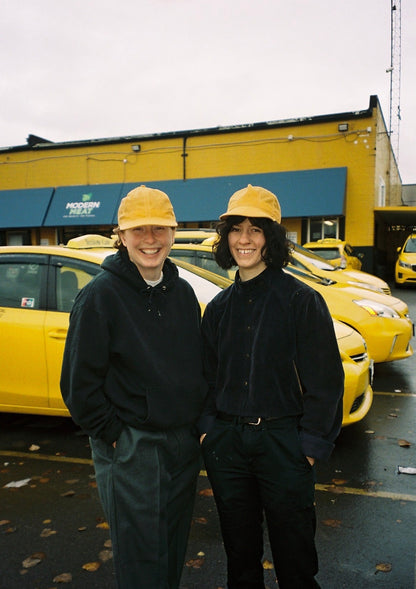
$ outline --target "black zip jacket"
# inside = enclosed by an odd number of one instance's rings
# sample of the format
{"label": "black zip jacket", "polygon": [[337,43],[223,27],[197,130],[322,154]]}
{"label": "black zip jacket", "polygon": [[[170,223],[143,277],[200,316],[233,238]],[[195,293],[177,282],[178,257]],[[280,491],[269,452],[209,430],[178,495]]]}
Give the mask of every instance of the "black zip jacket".
{"label": "black zip jacket", "polygon": [[133,263],[129,260],[127,252],[119,252],[104,259],[102,271],[83,288],[76,299],[71,315],[64,355],[61,379],[62,396],[74,420],[90,436],[103,439],[109,444],[117,440],[125,423],[137,428],[166,429],[195,422],[201,411],[208,387],[203,377],[200,332],[200,307],[193,290],[187,282],[179,277],[177,268],[170,260],[166,260],[163,269],[163,281],[155,287],[148,286]]}
{"label": "black zip jacket", "polygon": [[344,374],[331,316],[322,295],[283,271],[267,268],[260,275],[249,281],[242,282],[237,272],[235,283],[217,295],[207,306],[202,321],[205,371],[210,389],[208,401],[199,425],[201,433],[207,432],[218,411],[234,415],[254,417],[276,417],[299,416],[300,436],[304,455],[326,460],[330,454],[342,423],[342,400],[344,384]]}

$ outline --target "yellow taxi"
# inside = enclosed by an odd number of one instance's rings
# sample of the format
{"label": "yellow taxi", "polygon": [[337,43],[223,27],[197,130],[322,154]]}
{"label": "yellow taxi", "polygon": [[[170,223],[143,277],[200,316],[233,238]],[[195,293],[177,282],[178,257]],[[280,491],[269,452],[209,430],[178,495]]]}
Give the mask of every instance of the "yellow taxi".
{"label": "yellow taxi", "polygon": [[416,284],[416,232],[408,236],[402,247],[397,249],[398,257],[395,266],[395,284],[399,287],[409,284]]}
{"label": "yellow taxi", "polygon": [[321,256],[312,251],[297,244],[292,244],[292,264],[313,274],[330,281],[348,284],[359,287],[390,295],[391,290],[387,282],[371,274],[358,270],[337,268],[330,264]]}
{"label": "yellow taxi", "polygon": [[332,265],[342,269],[346,268],[358,270],[361,270],[363,254],[355,252],[352,246],[348,243],[339,239],[331,238],[327,238],[302,244],[304,248],[312,250],[328,261]]}
{"label": "yellow taxi", "polygon": [[[84,236],[70,241],[66,246],[12,246],[0,247],[0,354],[1,361],[0,380],[0,411],[50,415],[70,416],[61,396],[59,384],[62,358],[72,304],[79,290],[100,271],[100,265],[106,256],[113,253],[112,240],[98,236]],[[364,340],[354,329],[335,321],[335,329],[345,373],[344,416],[343,424],[348,425],[363,418],[370,408],[373,396],[371,385],[372,366]],[[193,285],[202,309],[222,289],[232,284],[230,279],[172,258],[179,267],[180,275]]]}
{"label": "yellow taxi", "polygon": [[[90,236],[82,239],[78,238],[64,246],[4,246],[0,248],[0,411],[57,415],[69,415],[61,396],[59,383],[62,359],[71,308],[78,291],[100,271],[100,265],[106,256],[115,252],[111,240],[102,237],[98,240]],[[192,285],[202,308],[219,292],[221,287],[186,269],[179,268],[179,274]]]}
{"label": "yellow taxi", "polygon": [[[409,316],[408,307],[405,302],[393,296],[371,290],[364,290],[360,286],[331,281],[315,276],[290,264],[285,270],[292,273],[299,279],[321,293],[327,304],[332,317],[352,327],[361,334],[367,345],[370,357],[377,363],[402,359],[411,356],[413,352],[410,342],[414,328]],[[212,251],[212,240],[198,244],[173,244],[171,254],[176,258],[229,278],[233,278],[236,269],[223,270],[216,264]]]}
{"label": "yellow taxi", "polygon": [[372,406],[373,398],[372,382],[373,374],[373,361],[369,358],[364,340],[358,332],[350,327],[338,321],[334,320],[334,326],[344,371],[343,419],[342,424],[343,427],[357,422],[363,419],[367,414]]}
{"label": "yellow taxi", "polygon": [[204,228],[177,228],[175,235],[175,243],[202,243],[205,239],[210,238],[214,235],[216,235],[216,231],[214,229]]}
{"label": "yellow taxi", "polygon": [[[370,409],[373,399],[372,381],[373,375],[373,362],[368,355],[366,344],[362,336],[354,329],[334,319],[334,326],[344,370],[343,420],[342,425],[347,426],[363,419]],[[203,268],[192,265],[182,259],[178,260],[172,257],[173,261],[192,271],[223,288],[232,284],[232,280]]]}

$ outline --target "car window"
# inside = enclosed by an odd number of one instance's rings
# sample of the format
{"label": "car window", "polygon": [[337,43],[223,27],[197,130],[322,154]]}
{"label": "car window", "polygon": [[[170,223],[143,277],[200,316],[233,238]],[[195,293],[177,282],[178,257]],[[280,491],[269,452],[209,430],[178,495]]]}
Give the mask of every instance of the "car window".
{"label": "car window", "polygon": [[80,261],[72,261],[67,259],[61,258],[58,264],[54,258],[53,263],[56,269],[55,276],[56,310],[62,312],[70,312],[72,308],[75,299],[78,293],[100,270],[100,266]]}
{"label": "car window", "polygon": [[171,253],[171,255],[177,259],[182,260],[188,263],[195,264],[195,255],[193,250],[181,249],[172,248]]}
{"label": "car window", "polygon": [[335,267],[330,265],[322,259],[317,256],[316,257],[312,257],[308,255],[305,255],[296,250],[295,256],[291,255],[291,262],[296,266],[302,267],[308,269],[307,263],[314,265],[317,268],[322,270],[331,271],[335,271]]}
{"label": "car window", "polygon": [[407,253],[416,253],[416,238],[412,238],[408,240],[403,251]]}
{"label": "car window", "polygon": [[291,243],[292,247],[296,254],[298,255],[299,259],[303,259],[305,263],[309,262],[321,269],[331,271],[335,271],[335,267],[325,262],[322,257],[315,252],[305,248],[297,244]]}
{"label": "car window", "polygon": [[314,251],[318,253],[322,257],[328,260],[332,260],[341,257],[337,248],[324,248],[314,247]]}
{"label": "car window", "polygon": [[228,270],[223,269],[218,265],[213,256],[212,252],[196,252],[196,265],[202,268],[219,275],[229,278]]}
{"label": "car window", "polygon": [[0,306],[16,308],[35,309],[40,309],[42,279],[44,266],[42,264],[25,262],[17,262],[11,261],[0,264]]}

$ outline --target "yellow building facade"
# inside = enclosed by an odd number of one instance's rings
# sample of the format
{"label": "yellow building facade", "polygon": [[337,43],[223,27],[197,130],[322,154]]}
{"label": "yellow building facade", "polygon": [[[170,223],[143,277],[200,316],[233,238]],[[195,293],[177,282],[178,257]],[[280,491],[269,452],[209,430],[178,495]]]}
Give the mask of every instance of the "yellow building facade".
{"label": "yellow building facade", "polygon": [[[300,243],[327,236],[344,238],[365,255],[364,269],[376,272],[377,259],[388,259],[392,252],[385,251],[388,230],[382,216],[376,216],[375,210],[401,206],[401,180],[378,99],[371,95],[368,108],[360,111],[236,126],[137,136],[57,143],[29,135],[28,144],[0,149],[0,245],[18,241],[34,243],[58,243],[82,233],[92,232],[111,233],[119,200],[135,185],[148,184],[165,190],[171,197],[181,226],[213,226],[232,192],[248,183],[262,185],[276,192],[282,206],[283,223],[294,240]],[[104,208],[104,199],[112,199],[107,204],[107,216],[94,217],[93,206]],[[28,219],[19,227],[19,212],[28,205]],[[36,196],[39,200],[32,222],[29,213]],[[44,205],[43,216],[34,217]]]}

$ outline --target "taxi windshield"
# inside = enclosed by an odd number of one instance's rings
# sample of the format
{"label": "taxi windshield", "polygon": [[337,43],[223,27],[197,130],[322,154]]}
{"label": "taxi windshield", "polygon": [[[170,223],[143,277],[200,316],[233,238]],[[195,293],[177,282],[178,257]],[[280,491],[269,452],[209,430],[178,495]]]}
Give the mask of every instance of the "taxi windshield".
{"label": "taxi windshield", "polygon": [[404,249],[404,252],[409,253],[416,253],[416,237],[411,237],[407,242]]}

